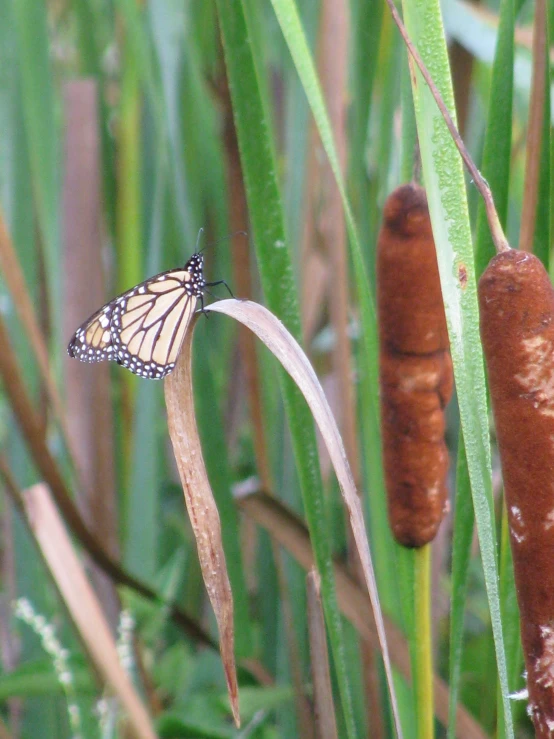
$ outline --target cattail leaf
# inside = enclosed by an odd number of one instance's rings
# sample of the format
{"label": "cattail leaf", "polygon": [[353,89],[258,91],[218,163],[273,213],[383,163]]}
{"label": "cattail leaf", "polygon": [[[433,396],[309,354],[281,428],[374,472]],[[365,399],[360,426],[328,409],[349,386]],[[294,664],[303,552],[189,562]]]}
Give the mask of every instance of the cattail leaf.
{"label": "cattail leaf", "polygon": [[[267,115],[267,102],[263,84],[261,46],[256,40],[255,10],[259,3],[238,3],[227,0],[217,0],[217,6],[238,142],[253,237],[264,295],[271,310],[282,319],[293,333],[300,336],[300,322],[291,259],[288,249],[269,119]],[[281,386],[302,497],[322,584],[322,594],[347,736],[354,738],[356,731],[342,629],[334,587],[328,523],[323,514],[325,505],[313,423],[296,387],[285,373],[280,373]]]}
{"label": "cattail leaf", "polygon": [[57,102],[51,72],[47,26],[48,21],[46,4],[23,0],[13,5],[17,43],[24,124],[29,146],[29,161],[38,223],[44,246],[45,261],[48,266],[47,278],[51,301],[53,306],[52,315],[55,339],[61,338],[61,304],[60,227],[58,216],[60,203],[60,143],[55,116]]}
{"label": "cattail leaf", "polygon": [[300,389],[310,409],[324,441],[336,474],[349,517],[365,583],[369,592],[384,660],[390,672],[390,663],[379,599],[369,547],[362,508],[340,434],[326,397],[312,366],[298,343],[281,322],[264,307],[251,301],[222,300],[207,307],[209,311],[224,313],[236,319],[252,330],[276,357]]}
{"label": "cattail leaf", "polygon": [[234,650],[233,599],[224,554],[219,515],[207,475],[195,417],[192,384],[192,340],[193,332],[192,327],[186,334],[175,368],[166,380],[164,386],[170,436],[184,493],[191,524],[196,540],[203,577],[216,618],[220,634],[220,650],[224,666],[231,706],[236,726],[240,725],[238,698],[238,689]]}
{"label": "cattail leaf", "polygon": [[[444,301],[462,426],[466,448],[468,467],[488,597],[507,734],[513,737],[503,630],[499,600],[496,532],[493,519],[491,477],[491,460],[483,358],[480,349],[477,297],[473,250],[462,162],[445,122],[428,87],[418,71],[413,71],[412,81],[423,173],[437,253],[442,292]],[[434,0],[425,0],[423,4],[405,0],[403,7],[407,31],[420,52],[429,72],[454,119],[454,101],[446,46],[439,3]]]}
{"label": "cattail leaf", "polygon": [[155,733],[147,712],[135,691],[119,660],[116,647],[108,623],[97,598],[76,555],[67,532],[59,515],[48,488],[45,484],[37,484],[25,491],[22,496],[24,509],[33,533],[69,611],[72,619],[101,677],[118,697],[127,713],[133,736],[139,739],[154,739]]}

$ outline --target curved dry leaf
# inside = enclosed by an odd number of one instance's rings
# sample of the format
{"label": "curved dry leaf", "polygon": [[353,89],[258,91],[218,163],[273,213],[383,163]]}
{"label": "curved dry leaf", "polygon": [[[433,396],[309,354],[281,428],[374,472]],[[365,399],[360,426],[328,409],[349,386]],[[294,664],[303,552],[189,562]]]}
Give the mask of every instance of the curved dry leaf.
{"label": "curved dry leaf", "polygon": [[199,559],[206,588],[217,620],[220,636],[220,650],[225,672],[231,707],[236,725],[240,725],[236,671],[234,650],[233,599],[225,561],[219,516],[208,479],[203,457],[196,423],[192,387],[192,359],[191,346],[193,327],[189,327],[174,370],[165,381],[164,386],[168,418],[168,428],[185,497],[186,505],[197,544]]}
{"label": "curved dry leaf", "polygon": [[392,702],[396,703],[391,667],[383,620],[361,505],[339,431],[333,415],[317,377],[303,350],[281,322],[267,309],[253,301],[223,300],[205,307],[209,311],[223,313],[241,322],[256,334],[280,362],[302,392],[322,435],[334,468],[349,515],[351,526],[374,615]]}

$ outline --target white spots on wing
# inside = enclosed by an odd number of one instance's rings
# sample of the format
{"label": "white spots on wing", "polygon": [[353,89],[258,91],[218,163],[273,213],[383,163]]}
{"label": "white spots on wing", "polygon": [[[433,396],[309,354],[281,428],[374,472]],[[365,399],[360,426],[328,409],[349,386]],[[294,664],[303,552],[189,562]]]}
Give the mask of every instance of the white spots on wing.
{"label": "white spots on wing", "polygon": [[151,379],[160,379],[168,375],[173,369],[186,331],[196,306],[197,299],[203,295],[205,284],[203,273],[203,254],[194,254],[184,267],[157,275],[114,299],[95,314],[77,330],[68,347],[69,355],[82,361],[91,363],[106,360],[115,361],[139,376]]}

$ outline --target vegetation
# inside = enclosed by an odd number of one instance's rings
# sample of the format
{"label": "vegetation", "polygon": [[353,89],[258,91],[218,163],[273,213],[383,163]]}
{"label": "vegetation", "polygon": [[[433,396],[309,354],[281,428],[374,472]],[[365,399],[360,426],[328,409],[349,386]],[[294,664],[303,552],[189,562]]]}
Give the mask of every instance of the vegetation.
{"label": "vegetation", "polygon": [[[387,5],[378,0],[195,0],[38,2],[0,0],[0,329],[2,526],[0,592],[0,737],[126,736],[197,737],[393,736],[399,715],[404,737],[533,736],[524,701],[509,698],[524,687],[518,612],[494,434],[491,439],[477,301],[477,281],[494,252],[484,209],[428,88],[418,73],[412,91],[408,57]],[[553,7],[501,1],[482,8],[447,0],[441,15],[437,0],[404,0],[403,20],[487,182],[511,245],[533,250],[549,271],[554,216],[548,46]],[[405,549],[394,541],[388,526],[380,441],[375,261],[383,204],[398,184],[417,178],[418,149],[436,246],[457,393],[447,412],[450,512],[431,548]],[[108,299],[162,270],[182,267],[193,252],[201,226],[207,281],[226,280],[235,296],[263,303],[301,342],[324,388],[342,435],[342,445],[323,414],[317,436],[312,411],[325,405],[314,390],[309,407],[292,378],[250,331],[214,310],[194,321],[193,355],[194,410],[189,403],[184,426],[198,428],[203,458],[217,507],[234,607],[234,640],[242,729],[234,726],[226,687],[234,685],[230,657],[212,614],[193,534],[209,530],[190,525],[168,433],[167,414],[174,431],[180,384],[139,379],[113,363],[86,365],[66,357],[66,344],[82,321]],[[360,494],[394,676],[391,697],[366,584],[371,578],[349,485],[353,479]],[[205,302],[228,296],[220,285]],[[297,354],[292,367],[311,372]]]}

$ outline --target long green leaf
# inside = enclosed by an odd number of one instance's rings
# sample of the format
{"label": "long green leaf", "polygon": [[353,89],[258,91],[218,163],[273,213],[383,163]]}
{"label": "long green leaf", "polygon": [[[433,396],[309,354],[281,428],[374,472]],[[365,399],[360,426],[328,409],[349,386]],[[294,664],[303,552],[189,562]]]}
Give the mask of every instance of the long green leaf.
{"label": "long green leaf", "polygon": [[46,5],[29,0],[21,0],[13,4],[17,42],[24,121],[29,149],[29,159],[35,201],[47,268],[48,291],[51,303],[55,342],[57,346],[61,345],[61,328],[62,304],[59,212],[60,208],[60,153],[59,138],[55,117],[55,99],[51,76]]}
{"label": "long green leaf", "polygon": [[[463,171],[460,157],[434,100],[421,75],[417,72],[413,87],[423,171],[435,241],[447,320],[473,499],[486,582],[508,736],[513,737],[498,586],[497,548],[492,507],[490,448],[483,357],[480,348],[477,296],[472,245]],[[412,40],[423,52],[423,59],[449,110],[455,110],[445,41],[439,4],[433,0],[418,1],[404,0],[405,23]]]}
{"label": "long green leaf", "polygon": [[451,606],[449,680],[450,693],[448,739],[454,739],[456,724],[456,709],[458,698],[461,670],[464,612],[466,603],[467,585],[475,517],[473,511],[470,484],[463,435],[460,432],[456,479],[456,495],[453,540],[451,585]]}
{"label": "long green leaf", "polygon": [[551,254],[551,225],[550,221],[552,210],[552,182],[551,159],[550,155],[552,144],[551,109],[551,81],[548,72],[550,68],[549,63],[550,43],[552,36],[552,31],[547,21],[546,32],[547,36],[544,62],[547,72],[545,76],[543,123],[542,130],[538,198],[536,214],[534,245],[534,252],[543,262],[547,270],[549,269]]}
{"label": "long green leaf", "polygon": [[[157,153],[163,164],[167,168],[173,185],[170,189],[178,219],[178,224],[181,236],[187,243],[193,243],[192,220],[187,210],[188,202],[186,198],[185,179],[182,168],[182,158],[178,145],[178,131],[176,90],[177,80],[175,76],[176,53],[178,58],[178,50],[175,43],[182,37],[175,33],[176,21],[169,29],[164,19],[161,4],[152,4],[149,15],[142,12],[140,5],[133,0],[117,0],[117,5],[125,21],[126,40],[128,44],[128,53],[132,55],[141,87],[145,92],[149,100],[154,125]],[[171,18],[182,18],[182,13],[177,5],[170,3]],[[146,21],[147,17],[152,22],[152,41]],[[168,32],[171,32],[171,44],[168,39]]]}
{"label": "long green leaf", "polygon": [[[250,215],[263,288],[269,308],[279,317],[297,338],[300,334],[300,323],[296,294],[289,253],[287,249],[281,200],[277,181],[272,139],[269,133],[266,112],[260,90],[244,5],[228,0],[217,0],[228,77],[231,93]],[[281,372],[280,376],[305,509],[316,560],[322,581],[322,594],[336,667],[343,708],[349,737],[356,735],[344,655],[342,630],[337,605],[327,527],[323,514],[324,509],[322,483],[318,463],[313,421],[307,408],[291,380]]]}
{"label": "long green leaf", "polygon": [[[502,0],[495,56],[493,66],[482,164],[482,172],[492,191],[501,224],[505,226],[507,213],[511,155],[513,82],[514,50],[514,31],[515,17],[514,0]],[[495,251],[486,216],[484,205],[481,200],[478,207],[475,253],[477,278],[481,275]]]}
{"label": "long green leaf", "polygon": [[195,234],[189,206],[181,137],[183,128],[180,119],[179,92],[179,76],[185,38],[185,14],[182,4],[173,0],[157,0],[148,4],[148,16],[161,79],[161,93],[156,96],[162,100],[169,158],[170,170],[173,176],[174,201],[180,230],[184,240],[192,245]]}
{"label": "long green leaf", "polygon": [[[378,444],[376,440],[380,438],[380,431],[378,405],[378,343],[375,311],[353,214],[348,198],[334,142],[332,130],[314,65],[301,24],[296,5],[292,0],[272,0],[272,4],[307,97],[342,200],[353,259],[356,284],[360,306],[361,340],[363,354],[362,361],[362,371],[368,383],[368,394],[371,398],[371,414],[365,421],[372,432],[370,437],[375,440],[372,451],[372,464],[368,471],[371,492],[383,490],[381,465],[377,458]],[[391,695],[394,718],[397,732],[401,732],[400,721],[386,643],[376,615],[388,684]]]}
{"label": "long green leaf", "polygon": [[[514,45],[513,41],[514,23],[514,0],[502,0],[495,57],[493,64],[488,113],[482,164],[482,171],[492,190],[501,222],[504,226],[506,221],[511,150],[511,131]],[[454,736],[455,718],[453,707],[456,703],[459,689],[462,655],[463,615],[474,518],[473,511],[469,511],[467,504],[470,491],[463,435],[461,435],[458,459],[456,511],[454,534],[452,573],[452,610],[450,636],[450,675],[451,703],[449,727],[450,736]],[[494,248],[483,205],[481,201],[478,208],[475,254],[477,275],[481,274],[494,252]],[[509,661],[514,650],[508,650],[507,656]]]}

